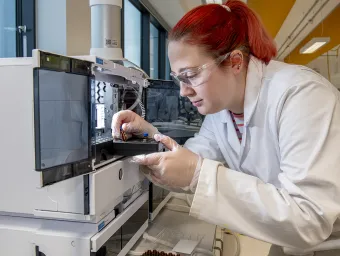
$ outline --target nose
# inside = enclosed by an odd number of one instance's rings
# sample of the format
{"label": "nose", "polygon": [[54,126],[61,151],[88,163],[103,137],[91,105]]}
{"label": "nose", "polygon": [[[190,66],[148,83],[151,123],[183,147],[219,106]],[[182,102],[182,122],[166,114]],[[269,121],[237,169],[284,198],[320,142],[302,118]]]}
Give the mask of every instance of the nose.
{"label": "nose", "polygon": [[183,97],[193,96],[195,93],[194,89],[190,86],[186,85],[185,83],[181,82],[180,85],[180,95]]}

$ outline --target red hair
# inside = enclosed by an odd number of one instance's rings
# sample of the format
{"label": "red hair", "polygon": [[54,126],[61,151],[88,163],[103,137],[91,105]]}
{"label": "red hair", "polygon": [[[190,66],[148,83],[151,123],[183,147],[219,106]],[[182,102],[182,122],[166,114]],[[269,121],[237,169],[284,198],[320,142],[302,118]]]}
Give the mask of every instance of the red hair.
{"label": "red hair", "polygon": [[169,41],[182,41],[186,43],[203,47],[213,56],[217,57],[236,49],[239,49],[246,54],[251,54],[268,64],[271,59],[276,56],[277,50],[274,42],[267,32],[257,15],[244,3],[238,0],[229,0],[224,6],[217,4],[209,4],[199,6],[188,12],[175,26],[169,34]]}

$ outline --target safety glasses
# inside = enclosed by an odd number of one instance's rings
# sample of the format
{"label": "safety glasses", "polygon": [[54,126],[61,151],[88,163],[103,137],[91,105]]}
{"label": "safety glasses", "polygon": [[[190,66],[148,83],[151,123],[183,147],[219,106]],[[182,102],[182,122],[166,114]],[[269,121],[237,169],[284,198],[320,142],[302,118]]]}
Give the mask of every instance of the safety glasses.
{"label": "safety glasses", "polygon": [[224,55],[219,57],[212,61],[201,66],[196,67],[187,69],[181,72],[177,75],[173,72],[170,73],[170,75],[173,79],[175,83],[179,86],[183,83],[187,86],[194,87],[196,87],[208,81],[209,78],[214,68],[218,66],[226,59],[227,59],[230,54],[231,53],[228,53]]}

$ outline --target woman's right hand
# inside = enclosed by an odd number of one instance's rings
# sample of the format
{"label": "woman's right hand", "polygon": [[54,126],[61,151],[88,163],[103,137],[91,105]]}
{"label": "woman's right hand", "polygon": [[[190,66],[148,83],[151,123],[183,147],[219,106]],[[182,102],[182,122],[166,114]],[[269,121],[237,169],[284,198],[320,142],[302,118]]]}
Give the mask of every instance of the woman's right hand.
{"label": "woman's right hand", "polygon": [[148,133],[148,137],[150,138],[154,138],[154,135],[158,133],[158,129],[146,121],[140,116],[134,112],[129,110],[123,110],[113,115],[111,127],[112,129],[112,134],[113,138],[121,138],[120,131],[121,127],[130,138],[133,135],[139,137],[143,137],[144,133]]}

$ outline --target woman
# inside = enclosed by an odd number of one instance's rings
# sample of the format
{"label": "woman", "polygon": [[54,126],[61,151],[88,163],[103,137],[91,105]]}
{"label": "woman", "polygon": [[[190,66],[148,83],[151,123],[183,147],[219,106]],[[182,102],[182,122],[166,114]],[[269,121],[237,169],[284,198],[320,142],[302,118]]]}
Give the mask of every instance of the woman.
{"label": "woman", "polygon": [[174,189],[181,189],[195,194],[190,214],[200,219],[273,244],[269,255],[314,255],[340,255],[340,241],[324,241],[332,239],[340,229],[339,215],[340,211],[340,154],[338,149],[340,140],[340,104],[338,91],[324,78],[306,67],[291,65],[272,60],[276,53],[274,42],[268,35],[255,14],[242,1],[230,0],[224,5],[215,4],[200,6],[186,14],[173,29],[169,36],[169,56],[173,77],[180,85],[181,95],[189,98],[198,111],[206,117],[199,133],[182,147],[168,137],[158,135],[158,130],[131,111],[121,111],[113,117],[113,136],[118,136],[121,125],[127,133],[138,135],[147,132],[168,147],[169,151],[136,158],[137,163],[148,167],[153,182]]}

